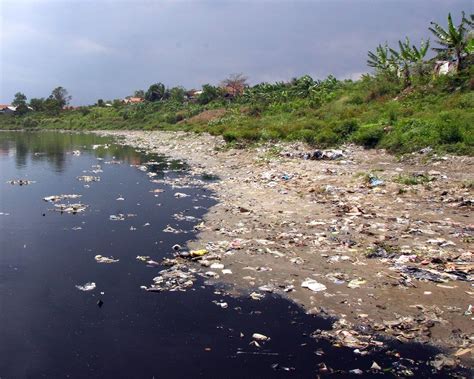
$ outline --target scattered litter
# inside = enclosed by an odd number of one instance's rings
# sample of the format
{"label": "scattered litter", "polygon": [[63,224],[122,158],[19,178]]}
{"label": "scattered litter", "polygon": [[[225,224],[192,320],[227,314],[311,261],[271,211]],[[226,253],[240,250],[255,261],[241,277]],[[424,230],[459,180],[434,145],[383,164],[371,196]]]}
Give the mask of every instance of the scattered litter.
{"label": "scattered litter", "polygon": [[80,203],[70,204],[69,203],[65,204],[59,203],[61,204],[54,204],[54,211],[64,213],[75,214],[80,213],[86,210],[88,206],[84,204]]}
{"label": "scattered litter", "polygon": [[62,194],[60,195],[54,195],[48,196],[43,198],[44,201],[53,203],[66,199],[73,199],[81,197],[83,195],[75,194]]}
{"label": "scattered litter", "polygon": [[75,287],[80,290],[83,291],[91,291],[95,289],[96,288],[96,284],[93,282],[88,282],[83,285],[76,285]]}
{"label": "scattered litter", "polygon": [[83,175],[85,176],[78,176],[77,179],[86,183],[93,182],[99,182],[101,177],[95,176]]}
{"label": "scattered litter", "polygon": [[178,192],[174,194],[174,197],[178,198],[182,198],[189,197],[190,195],[183,193]]}
{"label": "scattered litter", "polygon": [[37,182],[29,180],[23,179],[17,179],[15,180],[11,180],[7,181],[8,184],[15,185],[24,186],[22,185],[27,185],[32,184]]}
{"label": "scattered litter", "polygon": [[260,293],[254,292],[253,292],[249,295],[252,300],[262,300],[265,296],[265,295]]}
{"label": "scattered litter", "polygon": [[270,338],[262,334],[258,333],[254,333],[252,336],[253,339],[257,341],[262,342],[270,340]]}
{"label": "scattered litter", "polygon": [[224,302],[219,302],[215,300],[214,299],[213,303],[224,309],[228,308],[228,303]]}
{"label": "scattered litter", "polygon": [[353,279],[348,283],[347,287],[352,288],[358,288],[362,285],[366,283],[366,281],[361,279]]}
{"label": "scattered litter", "polygon": [[208,250],[202,249],[198,250],[194,250],[190,252],[190,256],[193,257],[201,257],[209,253]]}
{"label": "scattered litter", "polygon": [[160,275],[154,278],[153,281],[154,283],[149,287],[145,289],[148,291],[156,292],[169,291],[185,291],[189,288],[193,286],[195,278],[194,273],[190,268],[185,265],[180,264],[170,267],[172,268],[165,269],[159,272]]}
{"label": "scattered litter", "polygon": [[326,290],[327,288],[324,284],[320,283],[313,279],[309,278],[308,278],[300,285],[304,288],[307,288],[314,292],[318,292]]}
{"label": "scattered litter", "polygon": [[119,259],[115,259],[111,257],[105,257],[101,255],[96,255],[94,259],[99,263],[105,263],[107,264],[119,262]]}
{"label": "scattered litter", "polygon": [[125,215],[123,214],[119,214],[117,215],[111,215],[109,216],[109,220],[114,221],[121,221],[125,220]]}

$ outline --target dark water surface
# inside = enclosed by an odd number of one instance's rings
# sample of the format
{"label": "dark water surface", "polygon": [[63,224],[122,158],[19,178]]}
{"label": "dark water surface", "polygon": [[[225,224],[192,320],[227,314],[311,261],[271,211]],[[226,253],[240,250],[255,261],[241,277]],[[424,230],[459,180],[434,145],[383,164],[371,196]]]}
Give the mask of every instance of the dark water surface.
{"label": "dark water surface", "polygon": [[[116,146],[92,148],[94,144],[113,143],[107,139],[87,134],[0,132],[0,378],[97,378],[194,378],[257,378],[280,377],[313,378],[317,376],[346,377],[348,370],[357,368],[368,370],[374,360],[385,369],[397,364],[385,353],[363,357],[354,354],[352,349],[330,347],[329,343],[316,341],[308,336],[317,328],[328,329],[331,322],[304,313],[286,300],[269,296],[261,301],[231,298],[200,282],[186,292],[149,293],[139,287],[150,284],[161,268],[149,267],[136,259],[136,255],[148,255],[156,261],[172,256],[171,245],[193,238],[193,222],[176,222],[172,215],[179,212],[199,218],[214,201],[210,192],[201,188],[172,189],[169,185],[153,183],[145,173],[132,166],[152,159],[160,163],[152,167],[158,178],[171,178],[189,174],[183,164],[160,157],[143,155],[130,148]],[[68,200],[90,205],[85,212],[75,215],[52,212],[53,204],[42,201],[43,197],[59,194],[82,194],[81,198]],[[414,345],[400,345],[395,347],[404,357],[427,360],[437,352]],[[434,377],[430,367],[423,362],[414,365],[416,377]],[[271,336],[261,349],[249,345],[255,332]],[[98,264],[93,258],[98,254],[121,260],[112,264]],[[161,232],[168,225],[191,232],[185,235]],[[25,186],[6,184],[8,180],[22,178],[36,182]],[[97,288],[84,293],[74,286],[95,281]],[[76,179],[82,175],[100,176],[100,182],[84,183]],[[110,214],[137,214],[122,221],[109,221]],[[331,375],[319,369],[321,362],[335,370]],[[94,174],[86,171],[99,164],[104,172]],[[227,301],[228,309],[219,308],[212,300]],[[176,191],[192,195],[178,200],[173,196]],[[166,190],[156,198],[150,191],[158,188]],[[106,164],[113,159],[120,160],[123,164]],[[81,150],[80,156],[72,155],[72,150]],[[323,356],[314,353],[319,349],[324,350]],[[98,299],[103,301],[102,308],[97,305]],[[371,376],[369,370],[362,377]]]}

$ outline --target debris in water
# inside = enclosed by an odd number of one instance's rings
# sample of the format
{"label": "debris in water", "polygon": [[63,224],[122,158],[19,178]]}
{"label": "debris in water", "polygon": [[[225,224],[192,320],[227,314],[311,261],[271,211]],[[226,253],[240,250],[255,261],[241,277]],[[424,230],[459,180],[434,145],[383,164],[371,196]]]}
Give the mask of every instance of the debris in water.
{"label": "debris in water", "polygon": [[22,185],[27,185],[32,184],[37,182],[29,180],[23,179],[18,179],[16,180],[11,180],[7,181],[8,184],[15,185],[24,186]]}
{"label": "debris in water", "polygon": [[119,214],[117,215],[111,215],[109,216],[109,220],[114,221],[121,221],[125,220],[125,215],[123,214]]}
{"label": "debris in water", "polygon": [[98,263],[105,263],[107,264],[119,262],[119,259],[115,259],[111,257],[106,257],[101,255],[97,255],[96,254],[95,259]]}
{"label": "debris in water", "polygon": [[254,333],[252,336],[252,337],[254,340],[262,342],[270,340],[270,338],[269,337],[259,333]]}
{"label": "debris in water", "polygon": [[85,176],[78,176],[77,179],[86,183],[93,182],[99,182],[101,177],[95,176],[83,175]]}
{"label": "debris in water", "polygon": [[88,282],[83,285],[76,285],[75,287],[80,290],[83,291],[91,291],[95,289],[96,287],[96,283],[94,282]]}
{"label": "debris in water", "polygon": [[48,196],[43,198],[44,201],[53,203],[57,202],[61,200],[68,199],[73,199],[81,197],[83,195],[75,194],[62,194],[60,195],[54,195]]}
{"label": "debris in water", "polygon": [[76,214],[85,211],[88,206],[84,204],[80,203],[68,204],[70,203],[64,204],[54,204],[54,211],[63,213]]}

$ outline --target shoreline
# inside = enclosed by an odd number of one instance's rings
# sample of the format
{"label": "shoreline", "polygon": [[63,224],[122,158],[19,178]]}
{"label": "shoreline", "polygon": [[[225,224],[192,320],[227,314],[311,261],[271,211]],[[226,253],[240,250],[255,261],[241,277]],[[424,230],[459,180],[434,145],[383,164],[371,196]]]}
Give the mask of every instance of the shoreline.
{"label": "shoreline", "polygon": [[[227,284],[236,293],[257,299],[269,292],[275,292],[295,302],[307,312],[334,317],[340,330],[353,332],[356,327],[405,341],[429,343],[448,350],[470,366],[474,360],[474,342],[471,336],[473,316],[469,314],[469,305],[474,303],[474,289],[472,285],[473,255],[470,249],[474,228],[471,217],[474,158],[463,156],[434,157],[426,154],[411,154],[400,160],[380,150],[366,150],[352,146],[345,146],[342,160],[303,160],[298,156],[311,148],[300,143],[281,143],[244,149],[227,149],[222,138],[183,132],[97,131],[97,135],[118,136],[120,143],[188,162],[194,173],[219,176],[219,180],[205,184],[215,192],[218,202],[205,216],[196,240],[189,242],[189,249],[206,249],[218,258],[232,274],[221,274],[213,282]],[[456,270],[468,272],[462,280],[452,275]],[[371,186],[370,177],[383,180],[383,185]],[[436,280],[426,279],[429,273],[443,274]],[[317,286],[301,287],[309,279],[317,282]],[[409,183],[419,177],[431,179],[418,183]],[[204,258],[202,270],[208,270]],[[412,267],[411,271],[403,271],[405,266]]]}

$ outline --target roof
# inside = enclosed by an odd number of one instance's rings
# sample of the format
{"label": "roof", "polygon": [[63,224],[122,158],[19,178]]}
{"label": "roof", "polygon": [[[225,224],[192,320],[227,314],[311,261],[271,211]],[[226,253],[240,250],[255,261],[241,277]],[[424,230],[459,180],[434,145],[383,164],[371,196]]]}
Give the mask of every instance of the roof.
{"label": "roof", "polygon": [[128,103],[138,103],[143,101],[143,99],[138,97],[128,97],[130,98],[126,98],[124,101]]}
{"label": "roof", "polygon": [[3,109],[7,108],[11,106],[10,104],[0,104],[0,110]]}

